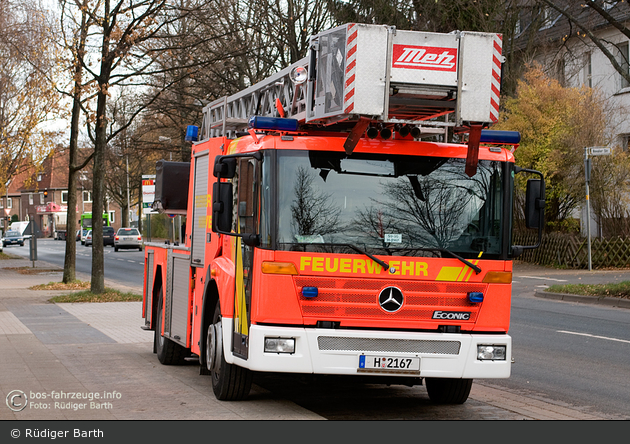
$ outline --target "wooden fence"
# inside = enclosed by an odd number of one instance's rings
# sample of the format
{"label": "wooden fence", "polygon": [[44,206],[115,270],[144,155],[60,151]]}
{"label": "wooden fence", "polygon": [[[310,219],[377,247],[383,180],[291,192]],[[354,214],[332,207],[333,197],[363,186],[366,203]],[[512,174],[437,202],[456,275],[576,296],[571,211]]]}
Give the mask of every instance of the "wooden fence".
{"label": "wooden fence", "polygon": [[[588,269],[588,246],[586,237],[556,233],[543,235],[541,246],[533,250],[526,250],[517,260],[541,265],[580,269]],[[630,238],[617,237],[608,239],[591,238],[591,260],[593,269],[630,267]],[[513,245],[534,245],[537,241],[537,235],[527,235],[515,233],[513,239]]]}

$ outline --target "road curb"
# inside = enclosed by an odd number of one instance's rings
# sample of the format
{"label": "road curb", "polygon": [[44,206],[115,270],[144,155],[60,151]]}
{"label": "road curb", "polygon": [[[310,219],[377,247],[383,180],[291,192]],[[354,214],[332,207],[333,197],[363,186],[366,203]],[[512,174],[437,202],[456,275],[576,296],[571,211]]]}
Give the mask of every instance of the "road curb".
{"label": "road curb", "polygon": [[544,291],[536,290],[534,296],[546,299],[558,300],[568,302],[586,303],[587,304],[600,305],[630,309],[630,299],[625,299],[610,297],[603,297],[556,293]]}

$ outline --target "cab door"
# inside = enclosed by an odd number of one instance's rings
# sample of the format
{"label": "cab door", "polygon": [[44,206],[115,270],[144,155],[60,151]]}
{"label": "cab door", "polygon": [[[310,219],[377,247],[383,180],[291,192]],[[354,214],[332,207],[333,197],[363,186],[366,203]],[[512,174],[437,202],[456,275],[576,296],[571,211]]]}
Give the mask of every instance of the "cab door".
{"label": "cab door", "polygon": [[[233,255],[235,267],[235,277],[233,337],[233,345],[232,350],[235,355],[244,359],[248,358],[248,343],[251,309],[253,266],[255,250],[254,246],[246,244],[240,236],[234,236],[233,241]],[[239,234],[258,234],[259,218],[259,194],[260,162],[250,157],[240,157],[237,161],[236,175],[233,180],[233,189],[236,206],[233,230]]]}

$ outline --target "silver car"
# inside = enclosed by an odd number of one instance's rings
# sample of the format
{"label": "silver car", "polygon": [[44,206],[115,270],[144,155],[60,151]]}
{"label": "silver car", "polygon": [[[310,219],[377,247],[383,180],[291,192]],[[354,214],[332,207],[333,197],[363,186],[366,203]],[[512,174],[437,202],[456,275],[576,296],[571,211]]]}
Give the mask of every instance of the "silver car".
{"label": "silver car", "polygon": [[118,249],[134,249],[136,248],[142,251],[143,247],[142,237],[137,228],[119,228],[114,238],[114,251],[118,251]]}

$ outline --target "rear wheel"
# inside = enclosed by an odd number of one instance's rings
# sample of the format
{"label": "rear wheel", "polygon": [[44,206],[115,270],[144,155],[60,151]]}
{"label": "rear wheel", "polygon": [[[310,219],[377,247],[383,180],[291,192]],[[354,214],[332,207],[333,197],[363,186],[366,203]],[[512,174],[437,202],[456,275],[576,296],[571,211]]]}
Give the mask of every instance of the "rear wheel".
{"label": "rear wheel", "polygon": [[217,399],[222,400],[241,400],[246,398],[250,390],[253,376],[251,371],[233,364],[228,364],[225,360],[223,349],[222,320],[219,303],[217,302],[214,313],[212,323],[208,326],[206,340],[206,367],[211,377],[213,390]]}
{"label": "rear wheel", "polygon": [[432,402],[439,404],[462,404],[467,400],[471,390],[473,379],[434,378],[425,378],[425,383],[428,394]]}
{"label": "rear wheel", "polygon": [[156,351],[159,362],[164,365],[173,365],[182,364],[185,362],[185,358],[188,354],[186,348],[162,336],[163,300],[163,291],[160,287],[156,324],[156,328],[154,334],[154,347]]}

